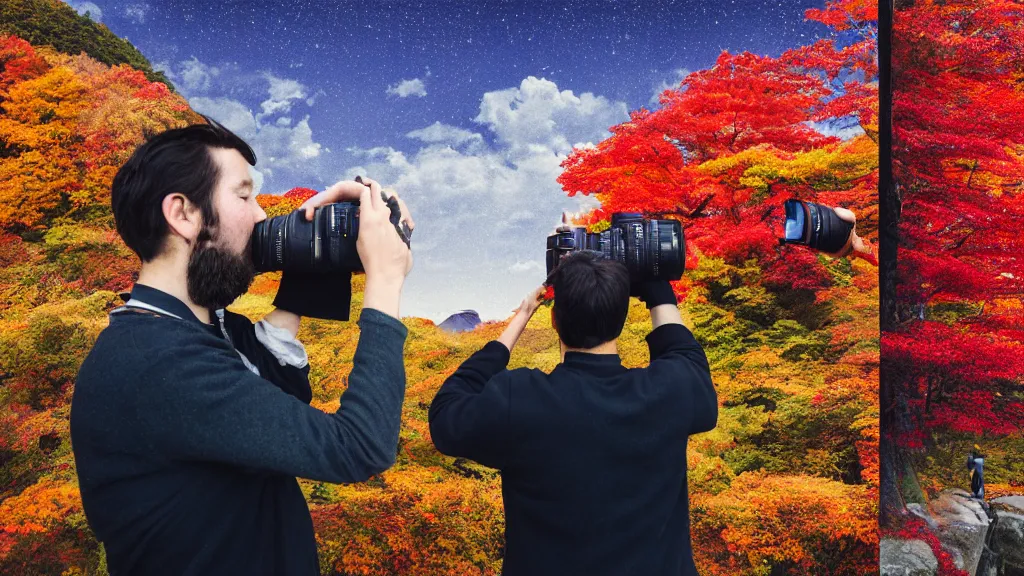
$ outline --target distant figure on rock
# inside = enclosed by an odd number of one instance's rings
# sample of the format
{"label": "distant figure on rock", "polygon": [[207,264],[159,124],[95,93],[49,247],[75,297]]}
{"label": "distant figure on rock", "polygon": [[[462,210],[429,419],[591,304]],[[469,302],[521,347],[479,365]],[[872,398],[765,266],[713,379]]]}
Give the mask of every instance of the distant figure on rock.
{"label": "distant figure on rock", "polygon": [[971,492],[974,497],[980,499],[984,500],[984,491],[983,468],[984,457],[980,450],[979,446],[975,443],[974,448],[970,453],[967,462],[967,467],[971,474]]}
{"label": "distant figure on rock", "polygon": [[470,331],[476,328],[482,322],[478,313],[473,310],[463,310],[450,316],[439,325],[440,329],[450,332],[459,332]]}

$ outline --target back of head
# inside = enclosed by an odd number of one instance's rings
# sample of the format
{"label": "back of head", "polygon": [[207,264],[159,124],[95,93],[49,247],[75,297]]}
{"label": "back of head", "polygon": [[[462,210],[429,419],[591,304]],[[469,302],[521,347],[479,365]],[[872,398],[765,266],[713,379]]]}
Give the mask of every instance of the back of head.
{"label": "back of head", "polygon": [[603,258],[599,253],[589,251],[577,251],[567,255],[553,272],[550,282],[554,289],[554,299],[553,314],[556,330],[567,347],[589,349],[615,339],[621,334],[629,308],[630,279],[628,269],[621,263]]}
{"label": "back of head", "polygon": [[111,203],[117,231],[127,245],[146,263],[160,254],[169,229],[162,211],[162,200],[171,193],[181,193],[200,209],[204,224],[212,228],[217,225],[217,216],[213,207],[213,192],[219,179],[219,169],[210,152],[212,148],[236,149],[251,166],[256,164],[255,153],[242,139],[210,118],[206,118],[208,124],[196,124],[159,133],[140,145],[116,174],[111,187]]}

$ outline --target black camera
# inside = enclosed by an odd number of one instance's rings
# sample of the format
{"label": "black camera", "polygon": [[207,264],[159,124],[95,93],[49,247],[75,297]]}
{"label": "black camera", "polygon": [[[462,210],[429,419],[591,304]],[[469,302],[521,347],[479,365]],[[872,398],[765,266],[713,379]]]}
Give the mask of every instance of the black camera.
{"label": "black camera", "polygon": [[563,256],[577,250],[591,250],[601,253],[604,257],[621,262],[627,266],[632,281],[667,280],[680,280],[685,266],[685,239],[680,222],[675,220],[646,220],[638,213],[613,213],[609,229],[599,233],[587,233],[585,227],[575,227],[570,231],[559,232],[547,237],[546,266],[549,277]]}
{"label": "black camera", "polygon": [[[309,272],[364,271],[356,246],[359,227],[359,201],[328,204],[315,209],[312,221],[307,221],[301,209],[257,223],[252,234],[251,255],[256,271],[261,273],[275,270]],[[397,200],[380,193],[391,211],[390,220],[401,238],[409,246],[411,233],[405,223],[399,223],[401,215]]]}
{"label": "black camera", "polygon": [[839,252],[847,243],[853,228],[853,224],[841,219],[832,208],[811,202],[790,199],[785,201],[784,207],[786,216],[783,243],[787,243],[805,245],[811,248],[829,253]]}

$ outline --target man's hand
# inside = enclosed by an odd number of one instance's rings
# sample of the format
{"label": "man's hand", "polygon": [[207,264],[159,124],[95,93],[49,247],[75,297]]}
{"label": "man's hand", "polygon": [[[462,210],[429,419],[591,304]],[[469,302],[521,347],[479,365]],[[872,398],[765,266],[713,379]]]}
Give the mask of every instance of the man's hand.
{"label": "man's hand", "polygon": [[546,290],[546,286],[540,286],[529,293],[524,299],[520,305],[515,311],[515,315],[524,315],[528,321],[536,311],[541,303],[541,298]]}
{"label": "man's hand", "polygon": [[516,310],[514,315],[509,324],[498,339],[498,341],[505,345],[511,352],[526,326],[540,305],[541,299],[546,290],[546,286],[540,286],[529,293]]}
{"label": "man's hand", "polygon": [[399,317],[399,304],[402,285],[413,264],[411,251],[401,239],[390,221],[390,211],[381,197],[379,183],[369,179],[363,179],[364,185],[360,197],[359,217],[360,221],[356,245],[366,276],[366,286],[364,296],[364,308],[373,308],[397,318]]}
{"label": "man's hand", "polygon": [[[362,193],[372,180],[359,177],[359,181],[339,181],[325,190],[307,199],[299,208],[304,211],[306,220],[311,221],[316,208],[325,205],[338,202],[361,200]],[[397,193],[392,191],[385,191],[385,195],[389,198],[394,198],[398,203],[401,213],[400,224],[405,223],[410,232],[415,228],[415,223],[407,206]],[[378,185],[378,198],[380,190]]]}
{"label": "man's hand", "polygon": [[316,208],[325,205],[338,202],[359,200],[363,190],[366,186],[358,182],[349,180],[351,181],[340,181],[327,188],[327,189],[307,199],[299,208],[304,211],[306,220],[311,221]]}

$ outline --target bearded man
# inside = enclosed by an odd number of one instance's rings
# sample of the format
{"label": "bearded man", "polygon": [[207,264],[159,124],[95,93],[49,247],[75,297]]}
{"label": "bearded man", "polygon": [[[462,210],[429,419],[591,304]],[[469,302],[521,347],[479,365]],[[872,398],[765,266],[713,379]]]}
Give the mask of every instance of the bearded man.
{"label": "bearded man", "polygon": [[[143,263],[127,305],[114,311],[79,372],[71,404],[71,436],[84,510],[91,529],[104,545],[110,574],[320,574],[311,515],[295,477],[335,483],[360,482],[389,468],[395,460],[405,382],[402,352],[408,329],[398,320],[401,289],[413,262],[410,251],[397,232],[376,181],[341,182],[303,204],[308,220],[317,205],[360,199],[357,249],[366,274],[365,296],[359,322],[360,334],[347,389],[336,412],[326,413],[310,406],[309,366],[305,347],[297,339],[301,314],[320,307],[324,318],[348,319],[350,286],[331,277],[283,275],[274,310],[256,324],[224,308],[247,290],[256,273],[249,250],[255,224],[267,218],[257,201],[248,167],[257,161],[251,148],[236,135],[209,119],[207,123],[162,132],[141,145],[116,175],[110,192],[117,232]],[[401,203],[407,226],[412,227],[407,208]]]}

